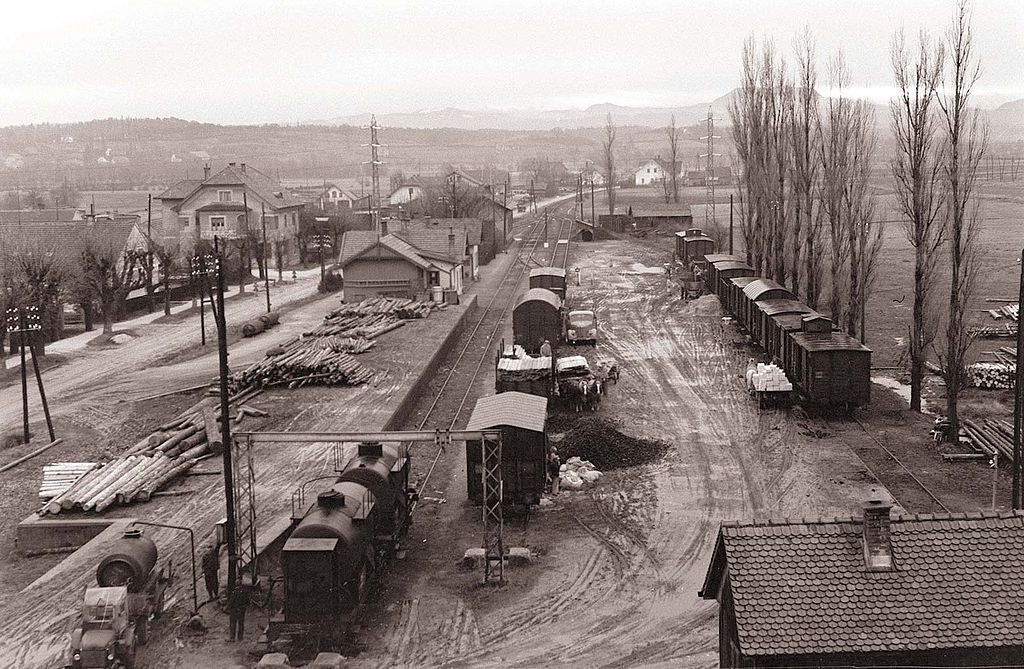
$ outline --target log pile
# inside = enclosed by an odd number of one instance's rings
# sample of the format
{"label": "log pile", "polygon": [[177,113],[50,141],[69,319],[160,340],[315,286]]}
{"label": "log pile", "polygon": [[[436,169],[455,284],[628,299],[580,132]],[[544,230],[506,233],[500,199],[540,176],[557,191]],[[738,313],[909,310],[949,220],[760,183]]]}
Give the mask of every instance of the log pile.
{"label": "log pile", "polygon": [[1015,380],[1016,365],[1003,362],[978,362],[968,366],[969,381],[973,387],[989,389],[1013,389]]}
{"label": "log pile", "polygon": [[83,476],[98,466],[96,462],[57,462],[44,465],[43,470],[43,478],[39,491],[39,498],[44,501],[61,494],[73,485]]}
{"label": "log pile", "polygon": [[1010,304],[994,309],[989,310],[989,314],[995,319],[999,320],[1003,318],[1007,318],[1015,322],[1019,321],[1019,313],[1020,307],[1019,302],[1015,304]]}
{"label": "log pile", "polygon": [[279,322],[279,312],[270,312],[245,322],[242,326],[242,337],[252,337],[278,324]]}
{"label": "log pile", "polygon": [[[40,514],[54,514],[74,510],[99,513],[115,504],[125,505],[136,502],[149,500],[153,494],[187,471],[205,456],[221,452],[219,400],[208,397],[176,418],[160,426],[151,434],[126,451],[123,455],[101,466],[92,468],[44,505]],[[238,416],[256,415],[263,413],[240,405],[246,396],[239,396],[231,399],[239,405]],[[208,430],[213,430],[216,435],[212,441],[207,439]]]}
{"label": "log pile", "polygon": [[391,315],[400,319],[408,320],[427,317],[433,308],[443,308],[444,305],[438,305],[432,302],[426,302],[397,298],[376,297],[367,299],[355,304],[344,304],[325,318],[330,319],[335,316],[356,315]]}
{"label": "log pile", "polygon": [[962,422],[962,428],[964,435],[968,437],[975,449],[989,456],[997,454],[1007,462],[1012,461],[1013,451],[1013,425],[1006,420],[986,419],[980,423],[965,418]]}
{"label": "log pile", "polygon": [[357,386],[369,382],[373,376],[373,371],[359,363],[348,353],[319,345],[316,338],[302,336],[268,352],[268,356],[229,378],[232,393],[240,393],[249,390],[287,384],[290,389],[309,384]]}

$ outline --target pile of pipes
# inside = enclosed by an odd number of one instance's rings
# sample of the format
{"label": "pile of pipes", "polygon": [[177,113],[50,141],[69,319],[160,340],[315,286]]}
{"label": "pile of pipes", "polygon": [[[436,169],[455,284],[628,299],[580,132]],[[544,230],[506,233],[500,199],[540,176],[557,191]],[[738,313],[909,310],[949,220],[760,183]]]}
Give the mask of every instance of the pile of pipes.
{"label": "pile of pipes", "polygon": [[42,482],[39,491],[39,499],[48,500],[61,494],[73,485],[83,476],[98,466],[96,462],[57,462],[44,465]]}
{"label": "pile of pipes", "polygon": [[977,362],[968,366],[967,370],[970,383],[973,387],[989,389],[1013,389],[1015,381],[1016,364],[1004,362]]}
{"label": "pile of pipes", "polygon": [[280,318],[279,313],[272,311],[250,320],[243,323],[241,332],[243,337],[252,337],[278,324]]}
{"label": "pile of pipes", "polygon": [[975,449],[990,456],[997,454],[1008,462],[1012,460],[1013,452],[1013,425],[1006,420],[986,419],[979,423],[965,418],[961,423],[963,434],[968,438]]}
{"label": "pile of pipes", "polygon": [[319,345],[316,338],[301,337],[267,351],[267,357],[230,377],[231,392],[238,393],[253,389],[260,389],[270,386],[287,385],[290,389],[309,384],[355,386],[370,382],[373,376],[373,371],[359,363],[348,353]]}

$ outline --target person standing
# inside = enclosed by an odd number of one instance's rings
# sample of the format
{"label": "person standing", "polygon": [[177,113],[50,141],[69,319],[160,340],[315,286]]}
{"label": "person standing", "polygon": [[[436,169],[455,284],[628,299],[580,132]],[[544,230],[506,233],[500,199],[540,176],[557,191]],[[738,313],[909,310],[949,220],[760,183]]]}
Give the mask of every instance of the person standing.
{"label": "person standing", "polygon": [[551,495],[557,495],[559,491],[560,475],[561,462],[556,449],[553,445],[548,455],[548,470],[551,481]]}
{"label": "person standing", "polygon": [[209,600],[216,600],[219,595],[219,565],[220,561],[219,550],[219,545],[213,544],[202,556],[201,566],[205,582],[205,585]]}
{"label": "person standing", "polygon": [[248,586],[239,582],[228,595],[228,606],[230,621],[230,641],[242,641],[244,634],[244,621],[246,610],[249,604],[250,596],[250,590]]}
{"label": "person standing", "polygon": [[541,345],[540,350],[540,357],[551,357],[552,353],[552,348],[550,343],[546,338]]}

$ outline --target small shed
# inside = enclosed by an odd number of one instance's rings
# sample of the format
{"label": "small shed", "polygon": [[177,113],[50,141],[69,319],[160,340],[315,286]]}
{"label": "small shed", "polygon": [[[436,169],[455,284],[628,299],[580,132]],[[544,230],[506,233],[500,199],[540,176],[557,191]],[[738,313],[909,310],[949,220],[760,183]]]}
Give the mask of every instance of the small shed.
{"label": "small shed", "polygon": [[[547,482],[545,470],[548,445],[545,431],[548,400],[544,397],[512,391],[478,399],[466,427],[467,430],[484,430],[500,428],[502,436],[501,452],[503,503],[511,505],[533,505],[539,503]],[[482,442],[466,441],[467,487],[469,499],[479,505],[483,500],[483,483]]]}
{"label": "small shed", "polygon": [[552,348],[558,347],[562,326],[561,300],[556,294],[546,288],[530,288],[513,309],[513,334],[514,344],[522,346],[525,351],[533,354],[538,353],[544,340],[548,340]]}
{"label": "small shed", "polygon": [[700,228],[691,228],[686,230],[675,233],[675,245],[676,255],[679,260],[688,266],[692,261],[704,265],[704,257],[714,252],[715,243],[713,239],[704,234]]}
{"label": "small shed", "polygon": [[761,324],[755,306],[756,302],[762,300],[796,300],[795,295],[785,287],[770,279],[761,279],[750,283],[745,287],[740,301],[741,321],[756,341],[761,342]]}
{"label": "small shed", "polygon": [[529,288],[545,288],[558,295],[560,299],[565,300],[567,282],[566,279],[566,272],[565,268],[547,266],[543,267],[532,268],[529,273]]}

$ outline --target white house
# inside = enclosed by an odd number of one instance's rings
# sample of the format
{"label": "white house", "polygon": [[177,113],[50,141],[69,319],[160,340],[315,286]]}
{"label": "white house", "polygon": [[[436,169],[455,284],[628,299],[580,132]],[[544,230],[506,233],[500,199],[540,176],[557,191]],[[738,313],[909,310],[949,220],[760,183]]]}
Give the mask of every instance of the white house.
{"label": "white house", "polygon": [[415,175],[404,180],[394,188],[388,197],[388,204],[395,206],[408,203],[420,199],[424,193],[424,185],[421,179]]}
{"label": "white house", "polygon": [[[634,176],[635,185],[642,186],[657,184],[661,183],[667,178],[671,179],[671,168],[668,161],[665,161],[659,158],[648,160],[641,164],[635,171]],[[682,172],[682,162],[677,162],[675,167],[677,177],[681,176]]]}

